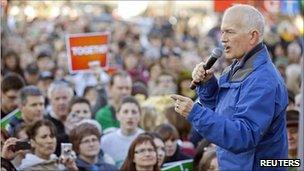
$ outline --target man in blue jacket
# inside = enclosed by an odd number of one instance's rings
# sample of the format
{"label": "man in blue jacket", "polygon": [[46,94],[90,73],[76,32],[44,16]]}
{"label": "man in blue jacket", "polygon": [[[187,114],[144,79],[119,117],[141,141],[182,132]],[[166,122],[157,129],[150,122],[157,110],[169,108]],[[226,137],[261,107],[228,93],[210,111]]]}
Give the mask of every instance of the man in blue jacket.
{"label": "man in blue jacket", "polygon": [[218,81],[214,76],[212,69],[205,71],[203,67],[204,63],[198,64],[193,71],[192,77],[195,82],[203,81],[203,84],[197,86],[197,92],[199,97],[199,101],[195,103],[189,98],[178,95],[172,95],[172,98],[176,100],[175,105],[175,110],[189,120],[196,131],[209,141],[217,145],[217,154],[220,170],[286,170],[286,167],[280,167],[278,162],[276,167],[260,167],[261,159],[288,159],[288,147],[286,130],[285,111],[288,99],[287,92],[284,82],[279,73],[271,61],[266,46],[262,44],[265,21],[261,13],[253,7],[248,5],[236,5],[226,10],[223,17],[221,28],[221,39],[224,49],[226,59],[234,59],[234,62],[224,70]]}

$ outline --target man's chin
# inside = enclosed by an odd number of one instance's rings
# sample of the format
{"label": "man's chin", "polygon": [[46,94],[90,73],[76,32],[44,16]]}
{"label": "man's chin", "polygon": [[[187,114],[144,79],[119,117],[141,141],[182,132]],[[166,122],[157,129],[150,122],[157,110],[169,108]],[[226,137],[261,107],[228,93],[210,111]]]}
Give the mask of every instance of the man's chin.
{"label": "man's chin", "polygon": [[225,52],[225,58],[229,60],[233,59],[233,56],[230,54],[226,54]]}

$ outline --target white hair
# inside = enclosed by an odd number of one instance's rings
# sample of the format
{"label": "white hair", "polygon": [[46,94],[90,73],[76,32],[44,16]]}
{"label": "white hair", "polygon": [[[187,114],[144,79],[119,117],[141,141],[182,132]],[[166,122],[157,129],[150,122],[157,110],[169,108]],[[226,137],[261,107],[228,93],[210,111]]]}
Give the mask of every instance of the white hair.
{"label": "white hair", "polygon": [[259,11],[255,8],[253,6],[242,4],[236,4],[229,8],[225,11],[224,16],[231,12],[241,12],[237,15],[241,15],[243,27],[249,30],[253,28],[257,29],[259,33],[259,42],[261,42],[263,41],[263,37],[265,25],[265,20],[263,16],[260,11]]}
{"label": "white hair", "polygon": [[84,119],[82,120],[78,123],[77,123],[75,127],[80,126],[82,124],[86,123],[90,124],[94,126],[98,129],[99,133],[102,134],[102,128],[100,124],[95,120],[91,119]]}
{"label": "white hair", "polygon": [[68,84],[68,83],[61,81],[56,81],[52,83],[51,84],[48,89],[47,94],[48,98],[51,99],[52,95],[52,94],[55,90],[64,89],[68,91],[71,97],[72,95],[73,97],[73,90]]}

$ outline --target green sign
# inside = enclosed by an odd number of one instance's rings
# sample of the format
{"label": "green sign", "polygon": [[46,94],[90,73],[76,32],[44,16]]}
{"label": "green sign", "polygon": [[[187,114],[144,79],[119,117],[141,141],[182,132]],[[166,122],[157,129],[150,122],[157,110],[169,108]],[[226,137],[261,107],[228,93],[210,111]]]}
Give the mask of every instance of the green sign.
{"label": "green sign", "polygon": [[13,117],[14,116],[18,118],[21,118],[21,111],[18,109],[16,109],[10,113],[3,118],[2,118],[0,122],[1,126],[1,128],[3,128],[7,130],[8,130],[9,123],[10,121]]}
{"label": "green sign", "polygon": [[161,171],[193,171],[193,159],[187,159],[189,160],[184,160],[175,162],[165,163],[163,167],[162,169],[161,167]]}

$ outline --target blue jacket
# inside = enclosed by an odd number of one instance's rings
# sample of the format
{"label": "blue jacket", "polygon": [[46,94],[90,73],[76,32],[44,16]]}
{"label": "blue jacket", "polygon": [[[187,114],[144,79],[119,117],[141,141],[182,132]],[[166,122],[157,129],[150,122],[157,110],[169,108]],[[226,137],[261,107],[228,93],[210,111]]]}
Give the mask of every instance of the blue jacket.
{"label": "blue jacket", "polygon": [[286,128],[285,110],[288,102],[287,90],[282,78],[271,61],[266,46],[259,44],[238,63],[236,61],[230,66],[225,69],[218,82],[214,77],[205,84],[197,87],[197,91],[199,98],[199,102],[195,103],[188,116],[188,120],[192,123],[194,129],[209,141],[217,145],[217,154],[220,170],[287,170],[286,168],[278,167],[259,167],[260,159],[288,159],[288,146]]}

